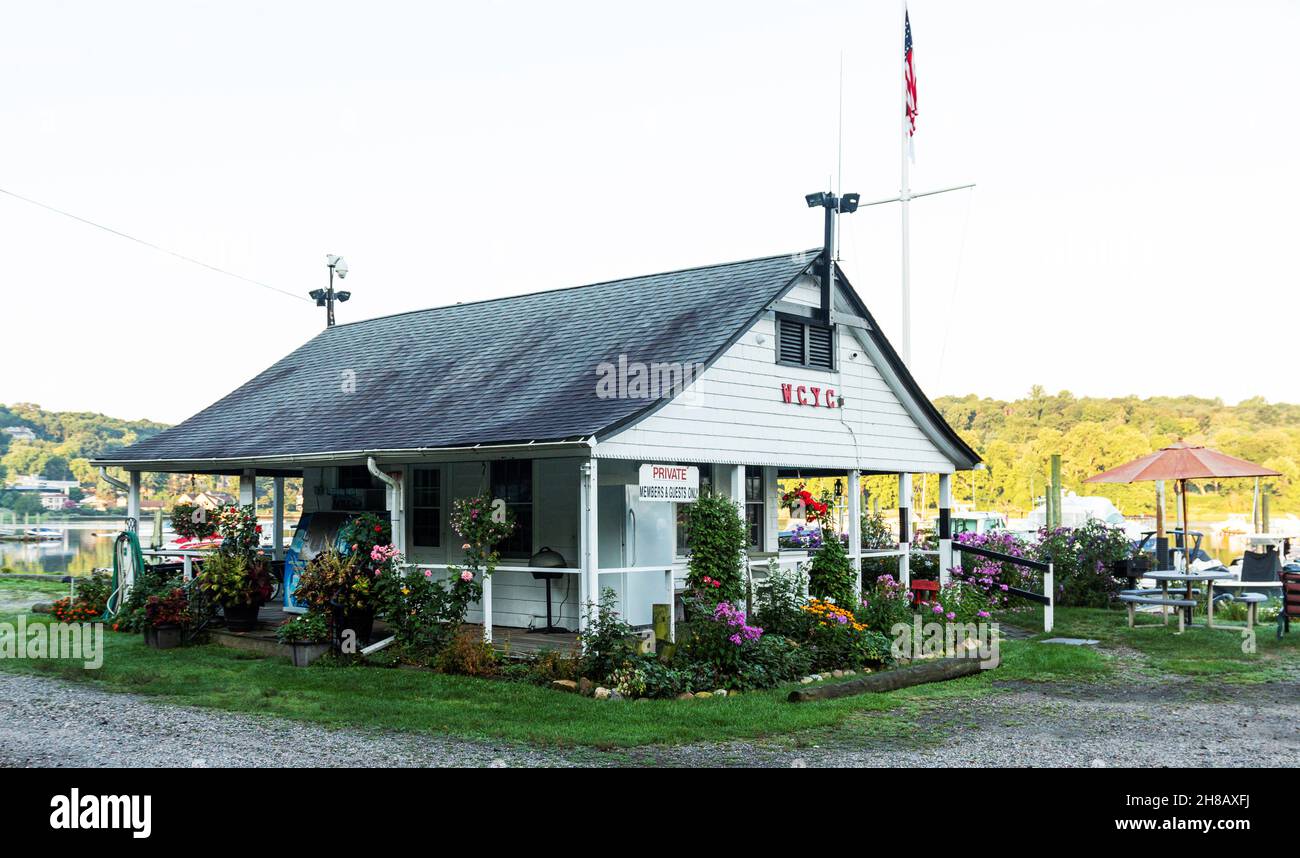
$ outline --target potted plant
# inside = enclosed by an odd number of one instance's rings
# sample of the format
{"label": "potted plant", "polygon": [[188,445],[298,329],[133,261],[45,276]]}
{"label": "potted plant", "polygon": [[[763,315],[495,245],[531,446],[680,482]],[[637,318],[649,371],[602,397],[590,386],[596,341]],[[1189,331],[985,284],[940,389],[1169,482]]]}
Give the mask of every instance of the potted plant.
{"label": "potted plant", "polygon": [[345,555],[332,549],[320,553],[310,560],[300,576],[296,596],[313,611],[329,618],[335,643],[339,644],[345,630],[352,630],[358,642],[367,642],[373,627],[374,611],[371,595],[373,574],[367,575],[362,569],[357,554]]}
{"label": "potted plant", "polygon": [[271,576],[265,559],[259,556],[250,557],[242,553],[228,553],[221,551],[206,558],[196,584],[210,600],[222,608],[228,628],[233,631],[250,631],[256,626],[258,611],[272,592]]}
{"label": "potted plant", "polygon": [[153,595],[148,598],[145,607],[145,636],[146,644],[155,649],[170,649],[181,645],[183,628],[190,622],[189,602],[185,591],[181,588],[175,588],[169,593],[161,596]]}
{"label": "potted plant", "polygon": [[295,667],[306,667],[326,653],[329,649],[329,628],[324,615],[313,612],[287,620],[277,628],[277,639],[280,643],[289,645],[292,649],[292,662]]}
{"label": "potted plant", "polygon": [[227,505],[214,511],[211,518],[222,539],[219,551],[205,559],[203,571],[198,582],[200,589],[211,602],[221,607],[229,630],[243,632],[250,631],[256,626],[258,610],[270,596],[273,589],[268,560],[259,549],[261,527],[257,522],[253,505]]}

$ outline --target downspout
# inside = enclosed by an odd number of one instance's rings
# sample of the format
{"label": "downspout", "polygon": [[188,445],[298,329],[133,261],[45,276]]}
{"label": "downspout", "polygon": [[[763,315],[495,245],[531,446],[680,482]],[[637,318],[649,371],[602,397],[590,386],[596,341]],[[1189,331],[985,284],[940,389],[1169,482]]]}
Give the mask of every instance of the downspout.
{"label": "downspout", "polygon": [[[397,519],[397,524],[404,529],[405,521],[402,509],[404,502],[401,484],[379,468],[373,456],[368,456],[366,460],[367,469],[372,475],[384,483],[389,489],[393,498],[393,517]],[[364,648],[360,651],[362,655],[368,655],[383,649],[395,642],[395,635],[379,641]],[[404,531],[401,546],[405,547]]]}
{"label": "downspout", "polygon": [[387,474],[379,468],[374,457],[367,457],[366,463],[368,471],[387,486],[391,490],[393,499],[393,516],[401,528],[400,535],[396,529],[394,543],[398,543],[401,549],[405,550],[405,534],[404,495],[401,482]]}
{"label": "downspout", "polygon": [[113,477],[108,474],[105,466],[98,467],[98,473],[103,480],[115,488],[126,493],[130,491],[130,486],[126,483],[118,479]]}

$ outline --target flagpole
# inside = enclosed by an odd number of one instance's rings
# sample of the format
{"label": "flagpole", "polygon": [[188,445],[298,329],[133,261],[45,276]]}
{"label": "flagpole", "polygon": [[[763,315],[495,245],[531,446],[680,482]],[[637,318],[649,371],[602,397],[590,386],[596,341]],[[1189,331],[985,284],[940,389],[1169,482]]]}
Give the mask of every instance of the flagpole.
{"label": "flagpole", "polygon": [[[910,225],[909,221],[910,185],[909,177],[910,133],[908,113],[908,91],[906,73],[902,77],[901,93],[902,99],[900,112],[901,120],[901,174],[900,193],[902,253],[901,262],[901,276],[902,356],[904,364],[910,367],[911,355],[910,262]],[[904,32],[907,25],[907,0],[902,0],[902,23]]]}

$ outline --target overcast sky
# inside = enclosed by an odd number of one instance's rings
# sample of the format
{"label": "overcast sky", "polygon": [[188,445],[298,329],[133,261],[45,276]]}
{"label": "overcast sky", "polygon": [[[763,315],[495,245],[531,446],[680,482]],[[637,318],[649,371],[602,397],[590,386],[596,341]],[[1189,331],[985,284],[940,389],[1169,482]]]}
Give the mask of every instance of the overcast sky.
{"label": "overcast sky", "polygon": [[[836,173],[839,61],[844,56],[843,187],[873,200],[898,192],[901,19],[898,2],[420,3],[221,3],[26,3],[7,6],[0,62],[0,186],[296,294],[325,285],[324,253],[343,253],[352,268],[340,320],[797,250],[820,245],[820,218],[801,199]],[[976,182],[979,187],[913,202],[914,371],[927,392],[1017,397],[1035,383],[1084,395],[1165,394],[1300,401],[1300,294],[1297,272],[1300,5],[1295,2],[913,2],[911,8],[920,96],[913,190]],[[176,422],[223,395],[313,335],[325,321],[314,305],[222,276],[0,194],[2,356],[0,400]],[[889,336],[899,341],[899,210],[892,204],[858,212],[843,224],[843,265]]]}

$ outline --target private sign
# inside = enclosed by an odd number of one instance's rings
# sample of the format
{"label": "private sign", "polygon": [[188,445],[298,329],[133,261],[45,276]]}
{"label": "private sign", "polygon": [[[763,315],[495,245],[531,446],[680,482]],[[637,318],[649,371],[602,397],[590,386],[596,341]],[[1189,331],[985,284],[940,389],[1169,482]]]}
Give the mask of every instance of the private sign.
{"label": "private sign", "polygon": [[694,466],[686,466],[651,464],[643,464],[639,470],[639,497],[640,501],[693,502],[699,498],[699,468]]}

